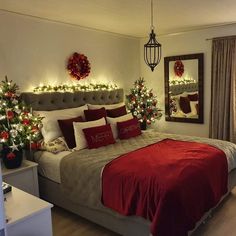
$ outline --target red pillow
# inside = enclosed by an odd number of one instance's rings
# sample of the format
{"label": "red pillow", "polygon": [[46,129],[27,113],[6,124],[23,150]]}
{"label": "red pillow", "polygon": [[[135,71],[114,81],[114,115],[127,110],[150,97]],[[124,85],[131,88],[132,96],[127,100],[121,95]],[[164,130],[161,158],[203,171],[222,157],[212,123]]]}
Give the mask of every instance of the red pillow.
{"label": "red pillow", "polygon": [[84,113],[86,120],[87,121],[92,121],[100,119],[104,117],[105,119],[106,117],[106,111],[104,107],[103,107],[99,109],[85,110],[84,109]]}
{"label": "red pillow", "polygon": [[64,137],[68,147],[71,149],[75,147],[76,145],[74,135],[73,122],[82,122],[83,120],[81,116],[77,117],[63,120],[58,120],[58,123],[62,133]]}
{"label": "red pillow", "polygon": [[197,111],[197,115],[199,115],[199,106],[198,102],[195,106]]}
{"label": "red pillow", "polygon": [[188,97],[190,101],[198,101],[198,93],[194,93],[196,94],[189,94]]}
{"label": "red pillow", "polygon": [[180,99],[179,103],[181,110],[185,113],[189,113],[191,112],[190,101],[188,97],[181,97],[180,95]]}
{"label": "red pillow", "polygon": [[83,130],[87,143],[89,149],[103,147],[101,146],[106,146],[110,144],[114,144],[115,143],[115,139],[114,139],[110,124],[108,124],[106,125],[99,126],[83,129]]}
{"label": "red pillow", "polygon": [[106,112],[107,112],[107,116],[110,117],[114,118],[122,116],[127,114],[126,108],[125,105],[117,108],[111,109],[107,109]]}
{"label": "red pillow", "polygon": [[122,122],[117,122],[118,136],[121,139],[126,139],[137,136],[141,134],[141,131],[139,122],[137,118],[135,118]]}

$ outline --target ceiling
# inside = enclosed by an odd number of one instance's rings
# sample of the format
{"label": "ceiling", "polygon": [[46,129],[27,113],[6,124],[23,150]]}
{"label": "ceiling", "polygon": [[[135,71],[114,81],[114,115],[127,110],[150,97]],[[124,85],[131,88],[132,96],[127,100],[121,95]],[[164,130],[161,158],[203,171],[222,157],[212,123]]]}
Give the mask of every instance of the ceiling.
{"label": "ceiling", "polygon": [[[81,26],[135,37],[144,37],[148,35],[150,30],[150,0],[0,0],[0,9],[3,10],[37,17]],[[236,0],[199,0],[154,0],[154,24],[156,33],[159,35],[182,32],[221,25],[236,24]]]}

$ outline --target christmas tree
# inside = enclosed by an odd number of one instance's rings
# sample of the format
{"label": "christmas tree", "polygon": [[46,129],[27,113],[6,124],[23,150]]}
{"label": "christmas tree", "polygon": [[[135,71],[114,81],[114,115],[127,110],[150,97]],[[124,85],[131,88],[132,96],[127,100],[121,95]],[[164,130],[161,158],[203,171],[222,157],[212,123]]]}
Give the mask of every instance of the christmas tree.
{"label": "christmas tree", "polygon": [[42,125],[42,117],[37,116],[33,115],[29,107],[25,106],[25,105],[22,101],[17,93],[18,87],[17,85],[12,83],[13,82],[8,80],[6,76],[4,81],[0,84],[0,142],[3,146],[11,149],[12,151],[21,149],[27,145],[35,144],[39,140],[41,136],[40,129]]}
{"label": "christmas tree", "polygon": [[134,117],[137,117],[140,122],[146,124],[150,125],[151,123],[155,122],[155,119],[159,119],[162,115],[161,110],[157,108],[157,101],[156,97],[153,93],[152,90],[147,89],[146,85],[145,87],[145,82],[143,78],[139,78],[141,79],[136,80],[134,84],[134,88],[130,89],[130,94],[126,96],[127,102],[127,107],[132,113]]}

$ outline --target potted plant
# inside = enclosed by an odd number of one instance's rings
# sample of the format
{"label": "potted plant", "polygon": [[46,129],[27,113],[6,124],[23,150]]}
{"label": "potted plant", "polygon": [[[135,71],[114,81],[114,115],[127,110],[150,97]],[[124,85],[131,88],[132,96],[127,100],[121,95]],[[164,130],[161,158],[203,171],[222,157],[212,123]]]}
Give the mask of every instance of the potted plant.
{"label": "potted plant", "polygon": [[2,146],[1,152],[4,165],[8,168],[16,168],[20,166],[22,161],[23,153],[23,148],[31,145],[36,143],[41,137],[40,129],[42,126],[42,117],[36,116],[32,114],[32,110],[24,104],[17,92],[19,88],[16,84],[9,81],[5,76],[5,80],[1,82],[0,87],[0,142]]}
{"label": "potted plant", "polygon": [[146,131],[147,125],[151,125],[151,123],[155,122],[155,119],[160,119],[162,115],[161,111],[157,106],[157,100],[155,95],[154,95],[152,90],[147,89],[146,85],[145,87],[145,82],[143,78],[139,78],[141,79],[136,80],[134,84],[134,88],[130,88],[130,94],[126,95],[127,102],[127,106],[128,110],[130,110],[134,117],[137,117],[140,123],[141,129]]}

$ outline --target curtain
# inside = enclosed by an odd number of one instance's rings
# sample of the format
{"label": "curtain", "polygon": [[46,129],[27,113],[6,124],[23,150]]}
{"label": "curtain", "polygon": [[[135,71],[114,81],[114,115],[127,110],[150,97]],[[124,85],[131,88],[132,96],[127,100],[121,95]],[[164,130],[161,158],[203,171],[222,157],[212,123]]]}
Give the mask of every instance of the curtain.
{"label": "curtain", "polygon": [[211,104],[210,127],[210,137],[218,139],[227,140],[236,143],[236,82],[236,37],[227,37],[225,38],[213,39],[212,48],[212,67],[211,90]]}

